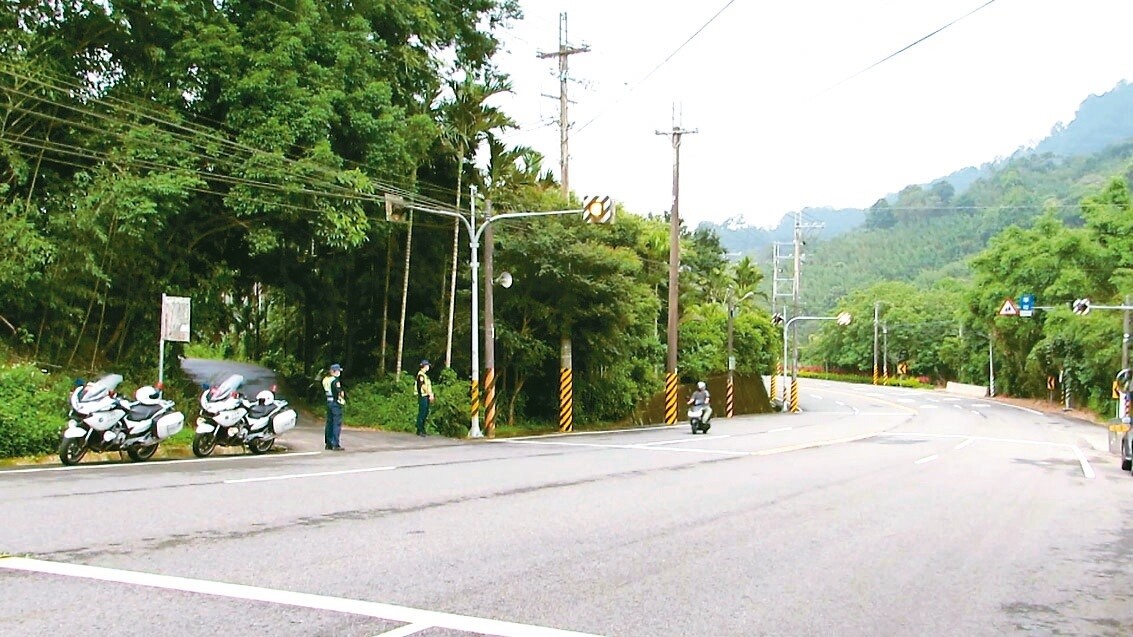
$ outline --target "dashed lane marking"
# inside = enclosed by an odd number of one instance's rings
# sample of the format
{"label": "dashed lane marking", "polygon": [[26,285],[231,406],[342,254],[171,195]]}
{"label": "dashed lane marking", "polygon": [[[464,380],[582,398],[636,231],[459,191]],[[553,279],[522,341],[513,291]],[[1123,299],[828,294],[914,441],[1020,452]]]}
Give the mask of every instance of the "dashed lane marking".
{"label": "dashed lane marking", "polygon": [[[0,557],[0,568],[11,570],[113,582],[131,585],[255,601],[334,612],[358,615],[405,623],[413,627],[439,628],[499,637],[599,637],[590,634],[546,627],[418,609],[382,603],[204,580],[16,557]],[[409,631],[391,634],[409,635]]]}
{"label": "dashed lane marking", "polygon": [[224,484],[235,484],[270,481],[295,479],[363,473],[393,470],[399,468],[396,466],[381,466],[375,467],[345,470],[304,473],[300,474],[290,474],[275,476],[224,480]]}
{"label": "dashed lane marking", "polygon": [[147,462],[114,463],[66,466],[39,467],[35,468],[4,470],[0,471],[0,477],[10,474],[18,474],[52,472],[122,468],[159,467],[177,464],[192,463],[224,462],[250,459],[291,458],[302,456],[319,455],[320,451],[310,452],[280,453],[264,455],[240,455],[170,460],[163,460]]}
{"label": "dashed lane marking", "polygon": [[1079,462],[1084,476],[1088,479],[1094,479],[1096,474],[1092,467],[1080,449],[1076,446],[1070,444],[1018,439],[975,436],[969,436],[961,434],[940,434],[917,432],[878,432],[878,436],[942,438],[947,439],[964,438],[968,441],[981,441],[1052,447],[1072,450]]}
{"label": "dashed lane marking", "polygon": [[914,464],[923,464],[937,460],[940,456],[938,454],[934,454],[929,456],[921,458],[916,460]]}

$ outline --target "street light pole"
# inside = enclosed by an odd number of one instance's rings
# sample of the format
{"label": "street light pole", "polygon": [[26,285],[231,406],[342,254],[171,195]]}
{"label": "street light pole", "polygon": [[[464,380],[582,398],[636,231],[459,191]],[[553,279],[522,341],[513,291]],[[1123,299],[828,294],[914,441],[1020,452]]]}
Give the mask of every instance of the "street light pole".
{"label": "street light pole", "polygon": [[477,226],[475,215],[475,203],[473,199],[470,217],[465,217],[461,212],[426,207],[410,203],[403,204],[406,209],[455,218],[460,222],[468,233],[470,246],[472,289],[471,300],[472,306],[471,317],[471,350],[472,354],[470,428],[469,437],[474,438],[484,437],[479,425],[479,296],[478,292],[479,280],[479,251],[480,239],[487,228],[494,222],[517,218],[573,214],[581,214],[581,210],[531,211],[507,213],[488,217]]}
{"label": "street light pole", "polygon": [[[834,320],[844,326],[849,324],[853,318],[848,312],[842,312],[835,316],[799,316],[793,317],[784,323],[783,330],[783,350],[784,361],[786,361],[789,329],[792,323],[803,320]],[[790,401],[790,412],[798,412],[797,360],[792,362],[791,372]]]}
{"label": "street light pole", "polygon": [[873,356],[872,381],[873,385],[878,385],[878,339],[879,317],[879,308],[880,302],[875,302],[874,306],[873,327]]}

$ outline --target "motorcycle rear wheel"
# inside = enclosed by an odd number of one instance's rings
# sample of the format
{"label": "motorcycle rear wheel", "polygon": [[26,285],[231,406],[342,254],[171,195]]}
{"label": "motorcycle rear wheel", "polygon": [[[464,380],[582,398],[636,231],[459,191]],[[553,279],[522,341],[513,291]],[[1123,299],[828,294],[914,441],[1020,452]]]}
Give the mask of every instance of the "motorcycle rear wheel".
{"label": "motorcycle rear wheel", "polygon": [[64,438],[61,442],[59,448],[59,456],[61,461],[64,465],[71,466],[78,464],[81,459],[85,456],[87,449],[82,439],[76,438]]}
{"label": "motorcycle rear wheel", "polygon": [[268,439],[257,439],[248,441],[247,446],[250,452],[255,455],[260,455],[269,451],[274,446],[274,438]]}
{"label": "motorcycle rear wheel", "polygon": [[154,442],[153,444],[146,446],[131,447],[127,448],[127,454],[134,462],[139,462],[147,460],[153,457],[158,447],[158,443]]}
{"label": "motorcycle rear wheel", "polygon": [[215,432],[210,433],[199,433],[194,435],[192,447],[194,455],[200,458],[209,457],[216,447],[217,441]]}

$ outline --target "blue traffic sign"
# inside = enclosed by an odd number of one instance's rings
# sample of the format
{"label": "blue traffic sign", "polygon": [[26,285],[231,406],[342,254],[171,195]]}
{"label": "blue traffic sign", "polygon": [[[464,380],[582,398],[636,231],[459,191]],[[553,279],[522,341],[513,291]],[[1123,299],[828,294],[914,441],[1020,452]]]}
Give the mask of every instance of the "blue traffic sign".
{"label": "blue traffic sign", "polygon": [[1034,304],[1035,298],[1033,294],[1023,294],[1020,298],[1019,309],[1022,311],[1030,311],[1034,309]]}

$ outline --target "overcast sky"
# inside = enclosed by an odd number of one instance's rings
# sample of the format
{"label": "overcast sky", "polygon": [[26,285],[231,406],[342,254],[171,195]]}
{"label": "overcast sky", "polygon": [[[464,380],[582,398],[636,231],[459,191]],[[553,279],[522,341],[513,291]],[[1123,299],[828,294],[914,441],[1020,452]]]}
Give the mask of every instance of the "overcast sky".
{"label": "overcast sky", "polygon": [[[558,48],[559,13],[567,12],[569,43],[589,46],[591,52],[570,56],[570,188],[578,194],[610,194],[636,213],[668,211],[672,200],[672,143],[655,132],[673,129],[673,105],[677,104],[679,126],[699,132],[685,136],[681,149],[681,215],[689,225],[738,217],[750,225],[775,226],[784,214],[803,207],[867,207],[880,197],[914,183],[925,183],[968,165],[978,165],[1039,142],[1058,121],[1069,123],[1082,100],[1133,78],[1133,0],[998,0],[932,37],[869,70],[860,71],[984,4],[986,0],[735,0],[519,0],[526,17],[504,36],[506,51],[498,65],[511,76],[514,92],[498,102],[523,128],[507,136],[508,143],[530,145],[546,155],[546,167],[559,174],[557,61],[536,56]],[[662,63],[727,4],[725,10],[667,62]]]}

